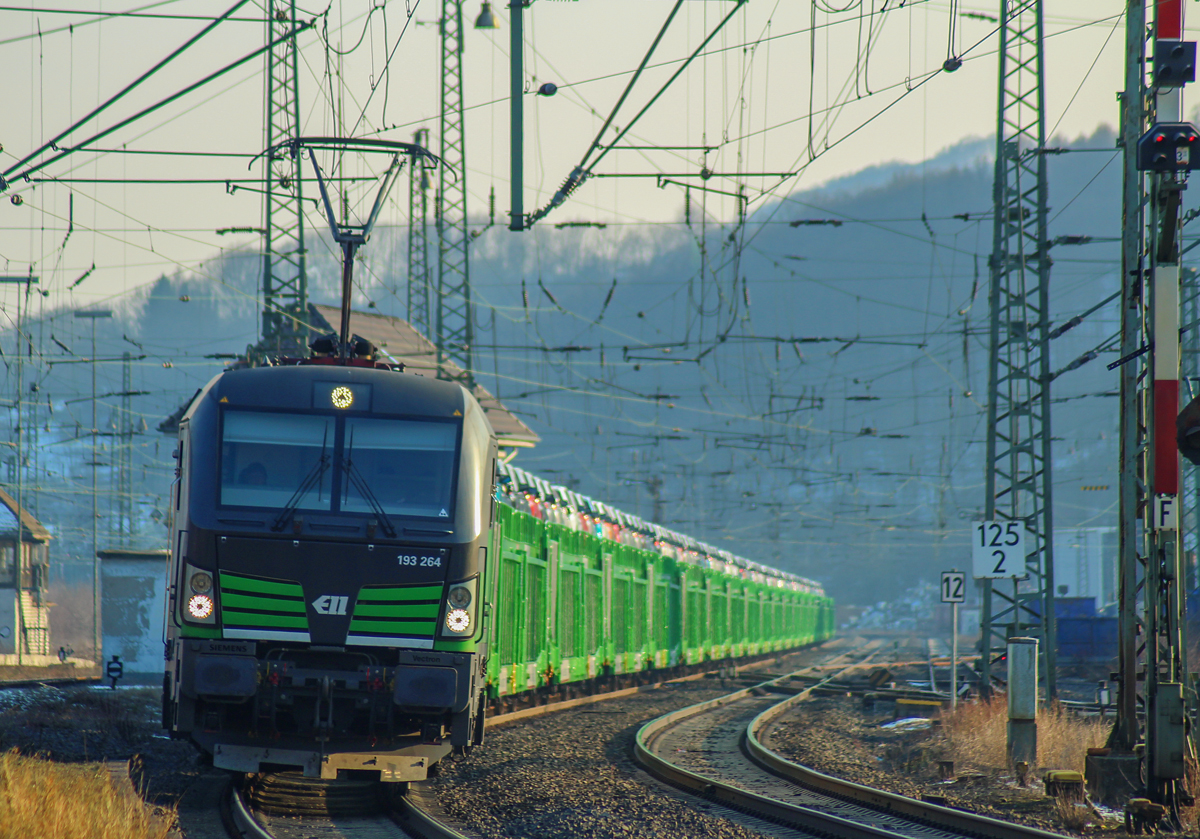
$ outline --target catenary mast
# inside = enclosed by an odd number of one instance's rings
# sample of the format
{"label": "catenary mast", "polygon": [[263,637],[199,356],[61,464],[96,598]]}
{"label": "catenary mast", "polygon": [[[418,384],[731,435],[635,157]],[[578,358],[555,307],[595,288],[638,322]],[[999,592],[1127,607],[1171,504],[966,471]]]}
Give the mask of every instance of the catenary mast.
{"label": "catenary mast", "polygon": [[[268,355],[304,355],[308,341],[306,251],[304,235],[301,160],[278,151],[264,161],[263,298],[260,350]],[[265,106],[265,149],[275,149],[280,143],[299,136],[298,48],[294,34],[267,51]],[[275,0],[267,25],[267,43],[297,28],[296,0]]]}
{"label": "catenary mast", "polygon": [[990,335],[985,520],[1023,524],[1026,532],[1026,579],[982,579],[981,646],[982,691],[989,694],[996,664],[1004,656],[1008,636],[1036,637],[1039,641],[1040,670],[1049,695],[1056,694],[1055,651],[1048,299],[1051,260],[1047,232],[1048,191],[1045,146],[1043,27],[1042,0],[1011,3],[1000,3],[999,88],[995,172],[993,186],[993,248],[990,260]]}

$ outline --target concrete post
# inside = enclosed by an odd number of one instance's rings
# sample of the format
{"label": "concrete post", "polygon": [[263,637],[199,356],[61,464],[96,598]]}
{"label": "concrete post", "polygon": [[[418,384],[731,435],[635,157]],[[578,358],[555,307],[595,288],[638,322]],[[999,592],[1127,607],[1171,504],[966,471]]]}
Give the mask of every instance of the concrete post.
{"label": "concrete post", "polygon": [[1038,642],[1036,638],[1015,637],[1008,640],[1007,650],[1008,708],[1008,737],[1007,742],[1009,763],[1026,762],[1030,768],[1036,766],[1037,748],[1038,666]]}

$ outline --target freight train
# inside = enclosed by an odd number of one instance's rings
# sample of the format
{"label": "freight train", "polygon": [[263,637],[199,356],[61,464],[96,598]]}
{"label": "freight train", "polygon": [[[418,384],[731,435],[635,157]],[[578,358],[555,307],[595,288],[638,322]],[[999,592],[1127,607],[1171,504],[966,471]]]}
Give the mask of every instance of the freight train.
{"label": "freight train", "polygon": [[482,743],[485,706],[556,691],[589,690],[625,679],[660,677],[811,644],[833,634],[833,605],[816,583],[758,565],[542,480],[503,462],[485,413],[470,393],[458,384],[406,373],[375,359],[374,349],[360,339],[351,358],[337,355],[337,340],[325,339],[308,359],[224,371],[198,392],[180,420],[173,491],[163,711],[165,729],[211,755],[214,766],[237,772],[299,770],[309,777],[335,778],[340,772],[375,773],[384,782],[421,780],[441,757]]}

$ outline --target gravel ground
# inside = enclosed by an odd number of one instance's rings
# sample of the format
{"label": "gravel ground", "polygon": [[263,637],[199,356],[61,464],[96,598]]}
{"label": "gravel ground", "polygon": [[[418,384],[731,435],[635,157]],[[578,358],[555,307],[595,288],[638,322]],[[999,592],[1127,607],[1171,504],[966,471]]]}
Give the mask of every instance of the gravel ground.
{"label": "gravel ground", "polygon": [[[446,761],[439,775],[426,788],[449,819],[485,839],[560,839],[629,839],[633,837],[756,837],[762,834],[713,812],[724,809],[688,798],[653,781],[636,766],[632,757],[634,738],[643,724],[668,712],[732,692],[741,685],[709,679],[673,683],[626,698],[616,699],[490,729],[483,747],[464,760]],[[782,665],[768,664],[771,671],[785,672],[830,654],[814,650],[786,657]]]}
{"label": "gravel ground", "polygon": [[938,774],[938,761],[946,757],[946,744],[937,726],[921,730],[884,729],[880,726],[892,720],[892,714],[878,714],[863,710],[860,698],[824,697],[805,702],[769,730],[764,743],[786,758],[833,776],[915,798],[925,795],[943,795],[948,806],[1058,832],[1068,832],[1052,798],[1045,797],[1041,783],[1033,780],[1030,787],[1021,788],[1009,773],[963,773],[955,782],[942,782]]}
{"label": "gravel ground", "polygon": [[90,686],[73,685],[65,687],[42,686],[0,690],[0,750],[17,749],[26,754],[41,754],[51,759],[66,762],[127,760],[135,754],[144,756],[149,799],[165,806],[173,806],[186,788],[204,769],[194,748],[185,743],[168,739],[160,730],[161,689],[137,687],[114,690]]}
{"label": "gravel ground", "polygon": [[557,713],[489,731],[486,743],[466,760],[447,763],[430,787],[444,813],[486,839],[509,837],[536,839],[570,836],[579,839],[615,839],[619,837],[724,837],[742,839],[760,834],[648,786],[631,758],[634,737],[642,724],[669,711],[731,692],[712,680],[671,684],[635,696]]}

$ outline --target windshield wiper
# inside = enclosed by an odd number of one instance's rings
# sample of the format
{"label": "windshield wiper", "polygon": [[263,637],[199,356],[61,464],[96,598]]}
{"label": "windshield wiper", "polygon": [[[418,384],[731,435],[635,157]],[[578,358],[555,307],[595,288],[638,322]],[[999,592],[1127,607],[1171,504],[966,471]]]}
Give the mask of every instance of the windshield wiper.
{"label": "windshield wiper", "polygon": [[396,538],[396,532],[383,508],[359,471],[352,461],[353,439],[353,430],[349,439],[346,456],[342,464],[348,480],[367,502],[385,534],[389,538]]}
{"label": "windshield wiper", "polygon": [[271,527],[272,532],[282,531],[288,524],[303,499],[322,478],[330,465],[330,459],[326,453],[328,427],[326,427],[323,437],[322,448],[320,458],[309,471],[293,495],[279,513]]}

